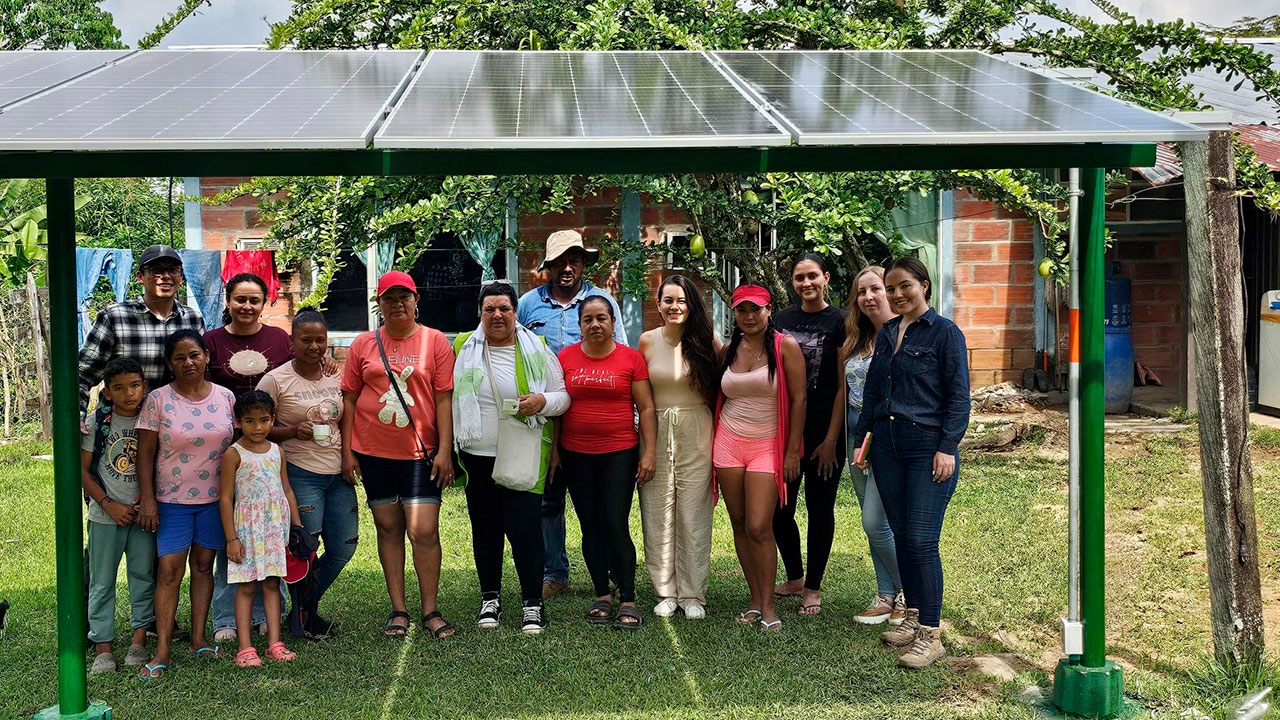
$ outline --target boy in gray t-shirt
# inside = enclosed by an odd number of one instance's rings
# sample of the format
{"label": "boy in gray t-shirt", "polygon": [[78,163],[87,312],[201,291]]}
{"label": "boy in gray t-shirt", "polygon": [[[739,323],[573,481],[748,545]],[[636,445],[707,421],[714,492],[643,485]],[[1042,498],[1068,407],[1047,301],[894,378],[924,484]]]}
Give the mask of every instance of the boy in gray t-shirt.
{"label": "boy in gray t-shirt", "polygon": [[114,671],[117,666],[112,650],[116,601],[116,580],[121,557],[125,557],[131,608],[132,639],[125,661],[126,666],[143,665],[148,659],[145,644],[147,626],[154,621],[153,601],[155,585],[154,565],[156,552],[155,534],[141,529],[136,523],[139,491],[135,467],[137,448],[136,418],[148,390],[140,364],[129,358],[116,358],[105,369],[103,405],[87,422],[89,433],[82,438],[82,487],[89,501],[88,518],[88,567],[90,578],[88,599],[89,639],[95,643],[96,654],[91,671],[97,673]]}

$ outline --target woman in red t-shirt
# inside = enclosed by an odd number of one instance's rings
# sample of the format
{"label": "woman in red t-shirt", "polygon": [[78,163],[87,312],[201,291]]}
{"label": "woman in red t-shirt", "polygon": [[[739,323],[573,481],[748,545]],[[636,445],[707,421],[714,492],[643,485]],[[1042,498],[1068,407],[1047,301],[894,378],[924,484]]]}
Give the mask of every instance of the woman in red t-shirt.
{"label": "woman in red t-shirt", "polygon": [[[657,421],[646,363],[640,352],[613,341],[615,319],[612,305],[603,296],[588,297],[578,306],[582,342],[564,348],[559,355],[572,405],[560,420],[559,445],[551,464],[567,482],[582,529],[582,550],[597,596],[586,615],[588,622],[626,629],[639,628],[643,621],[635,602],[636,549],[630,535],[629,518],[634,490],[655,476]],[[620,604],[615,613],[610,595],[610,576],[617,582]],[[633,417],[639,413],[639,435]]]}

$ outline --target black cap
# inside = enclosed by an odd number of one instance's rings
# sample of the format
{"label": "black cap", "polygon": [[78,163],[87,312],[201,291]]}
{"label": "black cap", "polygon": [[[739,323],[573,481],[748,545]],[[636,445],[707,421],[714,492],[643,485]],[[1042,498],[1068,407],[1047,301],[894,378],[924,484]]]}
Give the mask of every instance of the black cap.
{"label": "black cap", "polygon": [[140,270],[151,264],[161,260],[170,260],[181,266],[182,262],[180,255],[171,247],[166,245],[151,245],[142,252],[139,264]]}

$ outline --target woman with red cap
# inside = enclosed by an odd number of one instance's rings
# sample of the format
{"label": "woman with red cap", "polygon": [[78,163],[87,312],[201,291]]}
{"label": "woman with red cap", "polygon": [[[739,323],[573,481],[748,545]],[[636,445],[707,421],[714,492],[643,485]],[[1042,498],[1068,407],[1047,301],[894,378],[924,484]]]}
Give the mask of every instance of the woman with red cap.
{"label": "woman with red cap", "polygon": [[777,570],[777,550],[771,525],[775,506],[787,501],[786,483],[796,477],[800,469],[801,443],[805,414],[805,362],[797,340],[775,330],[771,316],[769,291],[758,285],[738,286],[731,298],[735,319],[732,336],[723,353],[713,456],[716,484],[723,495],[733,529],[735,548],[752,596],[747,610],[737,616],[738,623],[759,623],[760,630],[779,631],[782,625],[775,612],[773,593]]}
{"label": "woman with red cap", "polygon": [[421,325],[416,321],[418,294],[415,282],[406,272],[392,271],[379,278],[376,301],[384,322],[383,327],[357,336],[349,348],[342,380],[344,407],[341,419],[344,476],[351,482],[362,481],[377,530],[377,547],[392,608],[382,633],[389,637],[405,637],[410,623],[405,597],[404,572],[404,536],[408,535],[419,585],[422,623],[437,639],[452,635],[455,627],[443,619],[436,607],[441,561],[438,525],[442,489],[454,483],[452,405],[454,356],[450,343],[440,331]]}

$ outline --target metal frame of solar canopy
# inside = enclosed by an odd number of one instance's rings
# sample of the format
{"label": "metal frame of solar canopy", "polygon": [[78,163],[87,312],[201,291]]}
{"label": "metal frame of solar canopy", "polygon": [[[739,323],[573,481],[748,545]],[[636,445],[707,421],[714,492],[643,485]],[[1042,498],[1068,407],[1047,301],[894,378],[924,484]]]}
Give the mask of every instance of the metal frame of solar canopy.
{"label": "metal frame of solar canopy", "polygon": [[[45,718],[109,716],[111,710],[101,703],[88,704],[83,643],[83,571],[76,349],[74,177],[87,176],[204,175],[353,175],[697,172],[830,171],[1022,167],[1088,167],[1082,202],[1090,219],[1080,245],[1082,300],[1079,316],[1082,426],[1082,488],[1100,517],[1104,490],[1102,368],[1104,167],[1145,166],[1154,162],[1154,141],[1163,136],[1116,144],[1050,142],[1032,145],[936,145],[848,147],[646,148],[593,148],[562,150],[321,150],[310,151],[0,152],[0,177],[47,177],[53,387],[55,507],[58,607],[59,704],[36,715]],[[1110,701],[1120,694],[1120,673],[1106,657],[1101,571],[1105,548],[1102,522],[1095,522],[1082,534],[1082,555],[1099,572],[1084,590],[1086,625],[1084,655],[1067,659],[1079,671],[1078,693]]]}

